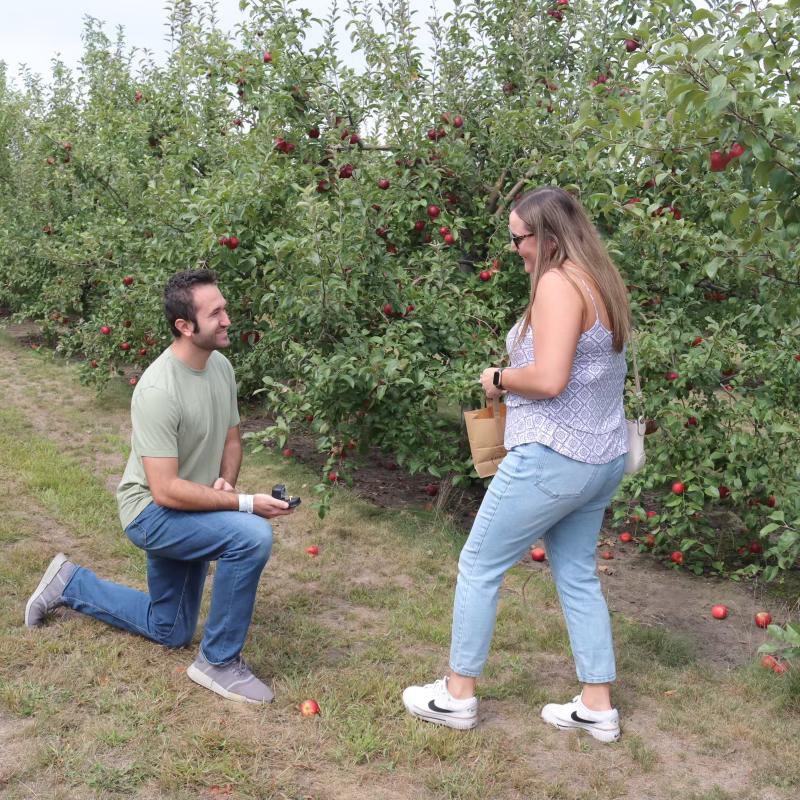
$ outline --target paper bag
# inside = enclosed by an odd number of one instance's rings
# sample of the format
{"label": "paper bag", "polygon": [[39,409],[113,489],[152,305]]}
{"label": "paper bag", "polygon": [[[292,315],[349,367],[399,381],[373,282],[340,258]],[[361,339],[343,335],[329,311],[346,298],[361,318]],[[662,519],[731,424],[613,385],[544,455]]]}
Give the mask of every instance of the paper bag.
{"label": "paper bag", "polygon": [[491,405],[477,410],[465,411],[464,416],[472,457],[477,474],[482,478],[490,477],[496,473],[499,464],[505,456],[504,437],[506,413],[506,405],[499,403],[499,399],[494,399]]}

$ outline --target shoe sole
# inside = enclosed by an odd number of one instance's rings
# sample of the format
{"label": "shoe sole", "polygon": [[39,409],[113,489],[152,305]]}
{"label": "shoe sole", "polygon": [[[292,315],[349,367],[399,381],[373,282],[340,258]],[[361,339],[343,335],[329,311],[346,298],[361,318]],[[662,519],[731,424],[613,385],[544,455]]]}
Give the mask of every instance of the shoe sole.
{"label": "shoe sole", "polygon": [[38,627],[38,623],[30,623],[30,611],[32,606],[35,602],[54,579],[63,565],[69,559],[62,553],[58,553],[52,560],[36,589],[32,594],[27,602],[25,610],[25,627],[32,628]]}
{"label": "shoe sole", "polygon": [[553,715],[543,710],[541,716],[544,721],[560,730],[583,730],[590,734],[593,738],[605,743],[610,743],[619,740],[621,733],[619,729],[615,731],[611,731],[580,724],[572,722],[568,723],[562,721]]}
{"label": "shoe sole", "polygon": [[196,683],[229,700],[236,702],[241,702],[260,705],[270,703],[274,700],[274,696],[268,700],[255,700],[242,695],[230,692],[192,664],[187,668],[186,672],[189,678]]}
{"label": "shoe sole", "polygon": [[466,719],[455,717],[445,717],[434,715],[429,711],[416,708],[404,703],[407,711],[415,717],[425,721],[460,730],[467,730],[475,728],[478,723],[477,715],[471,719]]}

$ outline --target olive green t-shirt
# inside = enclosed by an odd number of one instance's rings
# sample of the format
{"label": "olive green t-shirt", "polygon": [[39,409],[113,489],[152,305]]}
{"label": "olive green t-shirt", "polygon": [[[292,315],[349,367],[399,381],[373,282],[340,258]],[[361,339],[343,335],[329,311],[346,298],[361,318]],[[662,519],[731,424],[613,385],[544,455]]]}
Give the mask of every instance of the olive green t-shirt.
{"label": "olive green t-shirt", "polygon": [[218,478],[228,429],[239,424],[235,376],[230,362],[218,351],[213,351],[204,370],[192,369],[174,355],[170,346],[144,372],[133,393],[131,404],[132,435],[130,456],[117,491],[119,515],[123,528],[127,528],[152,500],[141,457],[172,457],[178,459],[179,478],[209,486]]}

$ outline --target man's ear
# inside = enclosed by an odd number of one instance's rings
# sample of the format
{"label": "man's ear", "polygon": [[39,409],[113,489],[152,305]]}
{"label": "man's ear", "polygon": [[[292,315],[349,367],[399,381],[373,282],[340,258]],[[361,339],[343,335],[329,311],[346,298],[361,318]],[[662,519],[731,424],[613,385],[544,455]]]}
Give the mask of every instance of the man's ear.
{"label": "man's ear", "polygon": [[174,323],[175,327],[182,336],[186,336],[190,338],[195,331],[195,326],[193,322],[181,318],[177,318]]}

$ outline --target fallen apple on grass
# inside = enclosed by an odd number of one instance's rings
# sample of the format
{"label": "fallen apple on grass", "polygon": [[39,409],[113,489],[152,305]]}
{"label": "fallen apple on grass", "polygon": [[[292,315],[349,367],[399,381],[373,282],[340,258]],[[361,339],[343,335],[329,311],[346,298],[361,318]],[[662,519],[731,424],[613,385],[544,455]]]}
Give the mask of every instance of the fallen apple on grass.
{"label": "fallen apple on grass", "polygon": [[541,562],[545,561],[546,557],[546,553],[544,549],[540,547],[536,547],[531,549],[530,555],[532,560],[537,562]]}
{"label": "fallen apple on grass", "polygon": [[722,604],[712,606],[711,611],[712,617],[722,620],[728,617],[729,611],[728,607]]}
{"label": "fallen apple on grass", "polygon": [[318,546],[314,545],[310,545],[304,550],[311,558],[315,557],[319,554],[319,550]]}
{"label": "fallen apple on grass", "polygon": [[770,613],[765,611],[763,611],[755,614],[754,620],[756,625],[761,628],[766,628],[770,625],[772,621],[772,617]]}
{"label": "fallen apple on grass", "polygon": [[628,543],[632,541],[633,537],[631,533],[627,531],[623,531],[619,536],[619,540],[624,543]]}
{"label": "fallen apple on grass", "polygon": [[300,703],[299,708],[301,715],[305,717],[311,717],[320,714],[320,706],[314,699],[306,699]]}

